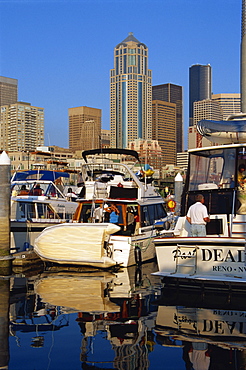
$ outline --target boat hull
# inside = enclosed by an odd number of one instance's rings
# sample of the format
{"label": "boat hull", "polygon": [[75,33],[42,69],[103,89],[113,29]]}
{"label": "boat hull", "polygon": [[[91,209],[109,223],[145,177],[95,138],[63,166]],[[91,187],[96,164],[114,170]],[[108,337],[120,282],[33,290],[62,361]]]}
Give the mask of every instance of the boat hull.
{"label": "boat hull", "polygon": [[34,250],[42,260],[60,264],[69,264],[91,266],[101,268],[109,268],[114,266],[117,264],[111,257],[111,251],[105,247],[105,243],[109,237],[110,233],[114,233],[120,229],[117,225],[105,223],[99,224],[78,224],[74,223],[70,224],[63,224],[49,227],[44,230],[35,241],[34,246]]}
{"label": "boat hull", "polygon": [[34,243],[34,250],[42,260],[59,264],[68,264],[90,266],[100,268],[110,268],[114,266],[126,267],[143,263],[155,259],[155,253],[154,238],[153,230],[149,230],[140,235],[132,236],[114,235],[121,227],[108,223],[73,223],[67,224],[63,224],[46,228],[36,239]]}
{"label": "boat hull", "polygon": [[187,237],[185,238],[160,238],[155,239],[156,252],[159,270],[156,274],[164,277],[180,279],[188,279],[204,281],[221,281],[233,283],[246,283],[245,250],[245,238],[227,238],[203,237],[197,238]]}

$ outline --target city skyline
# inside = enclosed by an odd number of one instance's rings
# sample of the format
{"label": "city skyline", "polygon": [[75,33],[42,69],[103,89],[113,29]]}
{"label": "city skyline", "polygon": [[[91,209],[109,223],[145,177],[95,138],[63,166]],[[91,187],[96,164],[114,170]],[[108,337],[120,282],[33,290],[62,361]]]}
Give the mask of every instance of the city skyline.
{"label": "city skyline", "polygon": [[171,83],[184,87],[184,134],[186,138],[188,127],[188,86],[189,66],[196,64],[210,64],[212,68],[213,93],[240,93],[240,45],[241,23],[241,0],[216,0],[215,6],[213,0],[206,1],[206,5],[195,0],[135,1],[72,1],[10,1],[0,1],[1,25],[0,75],[7,77],[18,79],[19,100],[30,103],[35,106],[42,106],[45,110],[45,144],[68,147],[68,108],[86,106],[102,109],[102,129],[109,129],[110,98],[109,93],[109,76],[113,63],[115,45],[121,40],[125,39],[130,31],[136,38],[148,46],[149,52],[149,67],[152,71],[152,85]]}

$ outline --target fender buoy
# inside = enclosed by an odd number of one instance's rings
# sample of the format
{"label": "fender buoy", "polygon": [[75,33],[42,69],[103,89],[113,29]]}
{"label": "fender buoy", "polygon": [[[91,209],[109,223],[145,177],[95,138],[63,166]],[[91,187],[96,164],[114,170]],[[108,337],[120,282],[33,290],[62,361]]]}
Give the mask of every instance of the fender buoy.
{"label": "fender buoy", "polygon": [[134,255],[135,253],[135,261],[137,265],[141,265],[142,261],[141,250],[137,245],[135,248]]}
{"label": "fender buoy", "polygon": [[135,273],[135,286],[137,287],[141,286],[142,276],[142,272],[141,268],[137,267]]}

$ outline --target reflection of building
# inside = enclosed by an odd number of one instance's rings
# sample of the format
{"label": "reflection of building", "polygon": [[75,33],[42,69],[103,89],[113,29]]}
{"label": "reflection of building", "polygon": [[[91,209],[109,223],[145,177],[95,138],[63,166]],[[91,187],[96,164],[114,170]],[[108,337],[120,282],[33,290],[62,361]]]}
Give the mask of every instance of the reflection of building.
{"label": "reflection of building", "polygon": [[182,86],[174,85],[176,84],[167,83],[166,84],[158,85],[152,87],[152,100],[159,100],[176,104],[176,152],[182,152],[183,150],[183,90]]}
{"label": "reflection of building", "polygon": [[154,169],[161,169],[162,157],[162,150],[157,140],[146,140],[138,139],[134,141],[129,143],[128,147],[129,149],[137,151],[139,155],[140,159],[142,163],[150,165]]}
{"label": "reflection of building", "polygon": [[211,99],[212,86],[211,67],[210,65],[201,65],[197,64],[189,67],[189,126],[193,126],[193,102],[199,101],[207,99]]}
{"label": "reflection of building", "polygon": [[43,108],[31,106],[30,103],[19,102],[9,105],[1,106],[0,121],[0,149],[10,151],[31,151],[35,150],[37,146],[44,144],[44,110]]}
{"label": "reflection of building", "polygon": [[152,134],[153,140],[157,140],[162,150],[162,165],[169,163],[176,164],[176,104],[158,100],[154,100],[152,103]]}
{"label": "reflection of building", "polygon": [[0,76],[0,106],[5,105],[13,104],[17,102],[18,98],[18,80],[16,79]]}
{"label": "reflection of building", "polygon": [[84,106],[80,106],[82,107],[69,108],[69,148],[74,151],[77,150],[88,150],[98,148],[100,147],[101,127],[101,109],[93,108]]}
{"label": "reflection of building", "polygon": [[130,33],[128,37],[116,46],[114,50],[114,69],[111,70],[110,83],[110,116],[111,138],[111,146],[119,148],[127,148],[129,142],[139,138],[148,139],[152,139],[151,124],[151,114],[152,86],[151,70],[148,69],[148,49],[146,45],[140,42]]}

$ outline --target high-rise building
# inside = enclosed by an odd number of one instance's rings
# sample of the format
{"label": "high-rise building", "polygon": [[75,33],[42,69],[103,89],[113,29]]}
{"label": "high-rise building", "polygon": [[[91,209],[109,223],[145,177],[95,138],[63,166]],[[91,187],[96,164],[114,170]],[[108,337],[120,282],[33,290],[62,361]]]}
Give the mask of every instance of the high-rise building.
{"label": "high-rise building", "polygon": [[183,90],[182,86],[177,85],[169,83],[158,85],[152,87],[152,100],[159,100],[177,104],[176,105],[176,152],[182,152],[183,150]]}
{"label": "high-rise building", "polygon": [[210,146],[213,144],[209,140],[199,134],[196,129],[197,124],[199,121],[204,119],[209,120],[213,120],[218,121],[223,119],[223,110],[221,106],[218,101],[209,99],[198,101],[194,102],[194,107],[193,126],[189,127],[188,140],[188,145],[189,149],[197,148],[198,147]]}
{"label": "high-rise building", "polygon": [[31,103],[17,102],[18,103],[1,106],[0,110],[0,149],[10,151],[33,151],[37,148],[35,147],[44,145],[44,108],[31,106]]}
{"label": "high-rise building", "polygon": [[0,76],[0,106],[12,104],[16,103],[18,99],[18,80],[16,79]]}
{"label": "high-rise building", "polygon": [[151,111],[152,91],[152,74],[148,67],[148,49],[146,45],[140,42],[134,37],[132,33],[129,33],[128,37],[120,43],[114,49],[114,67],[110,72],[110,117],[111,139],[111,146],[119,148],[127,148],[129,142],[139,138],[144,139],[152,139]]}
{"label": "high-rise building", "polygon": [[212,100],[218,102],[222,109],[223,113],[223,120],[227,120],[231,115],[233,115],[237,114],[241,112],[241,102],[240,93],[222,93],[220,94],[213,94],[212,96]]}
{"label": "high-rise building", "polygon": [[83,106],[68,109],[69,113],[69,148],[74,151],[79,150],[88,150],[98,148],[100,147],[101,133],[101,109],[94,108]]}
{"label": "high-rise building", "polygon": [[162,166],[168,164],[176,164],[176,104],[163,101],[159,100],[152,100],[152,136],[153,140],[157,140],[159,144],[162,149]]}
{"label": "high-rise building", "polygon": [[201,65],[197,64],[189,67],[189,126],[192,126],[194,124],[193,120],[194,112],[193,107],[193,103],[197,101],[201,101],[207,99],[211,99],[212,89],[212,71],[210,65]]}

